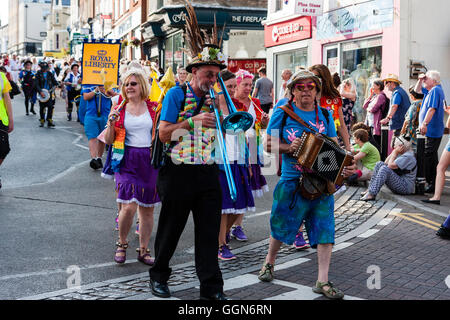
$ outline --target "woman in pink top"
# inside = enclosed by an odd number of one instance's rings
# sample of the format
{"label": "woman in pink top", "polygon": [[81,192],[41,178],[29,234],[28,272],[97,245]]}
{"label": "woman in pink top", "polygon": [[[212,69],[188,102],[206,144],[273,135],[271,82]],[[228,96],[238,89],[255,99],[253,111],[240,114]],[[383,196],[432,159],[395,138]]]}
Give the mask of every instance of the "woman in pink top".
{"label": "woman in pink top", "polygon": [[371,128],[374,138],[378,145],[381,145],[381,123],[382,115],[383,111],[386,106],[387,99],[388,99],[384,92],[384,85],[383,80],[379,79],[374,81],[372,85],[370,97],[366,99],[363,108],[367,110],[367,116],[366,114],[365,124]]}

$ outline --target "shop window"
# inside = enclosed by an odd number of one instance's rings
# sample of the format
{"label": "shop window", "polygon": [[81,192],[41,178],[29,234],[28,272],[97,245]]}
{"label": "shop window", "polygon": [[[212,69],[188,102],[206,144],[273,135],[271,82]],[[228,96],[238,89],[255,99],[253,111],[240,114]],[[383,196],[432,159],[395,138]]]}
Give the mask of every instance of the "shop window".
{"label": "shop window", "polygon": [[275,0],[275,11],[279,11],[283,9],[283,4],[284,0]]}
{"label": "shop window", "polygon": [[293,72],[297,71],[302,67],[307,67],[308,60],[307,59],[307,48],[301,48],[296,50],[276,55],[276,63],[275,78],[272,80],[275,84],[276,99],[278,100],[284,97],[281,97],[281,90],[282,80],[281,75],[284,69],[289,69]]}
{"label": "shop window", "polygon": [[175,73],[177,68],[184,65],[185,56],[182,49],[184,46],[183,37],[183,33],[178,33],[174,35],[167,38],[165,42],[165,58],[164,69],[166,69],[170,66]]}
{"label": "shop window", "polygon": [[324,62],[329,68],[331,73],[339,72],[342,81],[343,80],[350,78],[356,86],[357,94],[357,100],[353,108],[353,112],[358,121],[364,121],[365,113],[362,107],[366,98],[369,96],[371,87],[374,80],[380,77],[381,73],[382,59],[382,42],[381,38],[372,38],[363,40],[346,42],[325,48]]}

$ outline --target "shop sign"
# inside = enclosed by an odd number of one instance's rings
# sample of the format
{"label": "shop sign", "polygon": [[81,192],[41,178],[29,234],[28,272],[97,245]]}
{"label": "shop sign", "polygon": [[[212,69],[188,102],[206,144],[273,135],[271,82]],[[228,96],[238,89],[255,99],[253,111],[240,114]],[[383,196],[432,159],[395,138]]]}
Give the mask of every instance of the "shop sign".
{"label": "shop sign", "polygon": [[82,44],[84,41],[84,40],[88,38],[88,36],[84,34],[77,33],[73,33],[72,38],[72,45]]}
{"label": "shop sign", "polygon": [[311,17],[307,16],[302,16],[304,17],[296,18],[291,20],[276,24],[270,25],[265,25],[265,47],[270,47],[310,38],[312,37]]}
{"label": "shop sign", "polygon": [[[258,29],[263,29],[262,22],[266,20],[267,12],[268,11],[264,10],[254,12],[230,10],[231,11],[222,10],[211,11],[210,7],[208,9],[196,8],[196,15],[199,25],[214,25],[214,17],[216,18],[216,22],[218,26],[226,25],[227,28],[238,28],[240,27]],[[184,26],[185,24],[187,12],[186,12],[185,8],[166,8],[170,22],[174,26]]]}
{"label": "shop sign", "polygon": [[295,14],[299,14],[307,16],[321,16],[323,13],[323,9],[324,1],[322,0],[295,0]]}
{"label": "shop sign", "polygon": [[266,59],[229,59],[228,62],[228,70],[229,70],[234,73],[241,69],[247,70],[249,72],[253,74],[256,74],[258,69],[266,66]]}
{"label": "shop sign", "polygon": [[386,28],[391,26],[393,22],[393,0],[375,0],[373,1],[365,2],[326,13],[317,18],[317,34],[316,38],[319,40],[331,39],[342,35],[346,35],[358,32],[362,32]]}

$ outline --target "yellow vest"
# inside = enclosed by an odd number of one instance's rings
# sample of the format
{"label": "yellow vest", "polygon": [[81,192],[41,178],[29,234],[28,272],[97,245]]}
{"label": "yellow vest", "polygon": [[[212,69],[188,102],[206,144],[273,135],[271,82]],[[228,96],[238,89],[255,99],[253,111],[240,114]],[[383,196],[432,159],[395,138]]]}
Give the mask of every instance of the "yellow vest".
{"label": "yellow vest", "polygon": [[6,86],[7,88],[7,81],[8,81],[5,74],[2,72],[0,72],[1,79],[0,84],[0,121],[6,126],[10,125],[9,124],[9,118],[7,112],[5,103],[3,97],[3,92],[5,88]]}

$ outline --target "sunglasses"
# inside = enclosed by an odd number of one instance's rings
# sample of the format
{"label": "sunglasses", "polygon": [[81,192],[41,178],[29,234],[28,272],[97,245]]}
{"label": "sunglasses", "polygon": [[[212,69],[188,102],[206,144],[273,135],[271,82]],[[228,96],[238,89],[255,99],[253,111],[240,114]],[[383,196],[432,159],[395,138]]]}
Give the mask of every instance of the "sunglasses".
{"label": "sunglasses", "polygon": [[132,86],[133,87],[138,85],[138,83],[136,82],[128,82],[130,83],[126,83],[125,86],[125,87]]}
{"label": "sunglasses", "polygon": [[310,82],[308,83],[300,83],[295,85],[295,88],[300,91],[305,91],[306,89],[310,91],[316,88],[316,84],[314,82]]}

